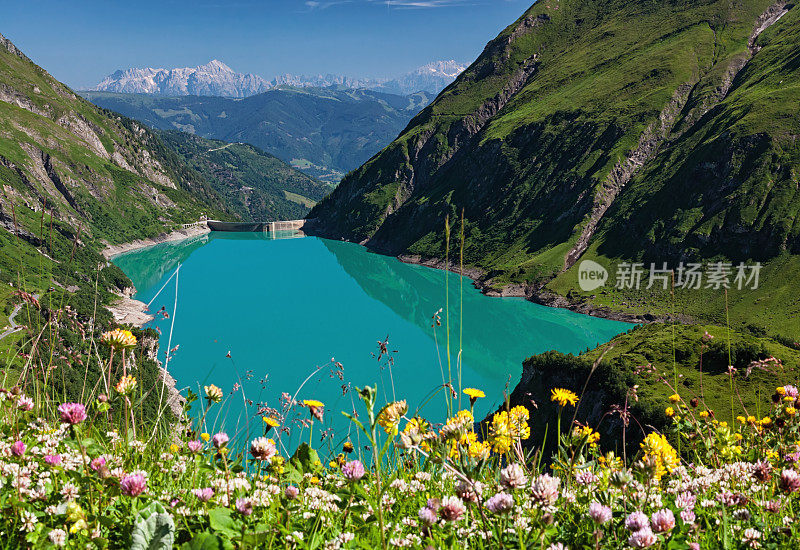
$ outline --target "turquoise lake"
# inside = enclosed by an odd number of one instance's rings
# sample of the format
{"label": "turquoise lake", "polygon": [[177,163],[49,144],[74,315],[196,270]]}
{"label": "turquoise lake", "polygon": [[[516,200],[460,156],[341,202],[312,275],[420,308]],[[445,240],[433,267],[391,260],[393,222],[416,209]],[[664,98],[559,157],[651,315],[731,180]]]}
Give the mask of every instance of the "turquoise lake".
{"label": "turquoise lake", "polygon": [[[446,306],[445,277],[449,285],[451,362],[455,388],[460,328],[463,332],[462,387],[481,388],[487,395],[476,404],[476,417],[481,417],[502,403],[504,389],[510,392],[519,380],[522,361],[530,355],[553,349],[574,354],[607,341],[632,325],[537,305],[520,298],[491,298],[483,295],[463,278],[463,327],[459,327],[461,279],[457,274],[403,263],[395,258],[374,254],[359,245],[311,237],[272,239],[265,234],[213,233],[193,239],[157,245],[116,257],[113,261],[130,277],[137,289],[136,298],[147,303],[160,291],[150,307],[152,313],[165,307],[171,318],[160,317],[150,325],[161,330],[161,361],[169,343],[178,347],[167,366],[180,387],[198,392],[211,382],[222,388],[227,398],[223,405],[213,407],[206,419],[208,431],[221,428],[242,441],[264,433],[258,410],[268,406],[283,412],[282,393],[296,394],[296,400],[315,399],[325,403],[325,425],[314,424],[315,446],[326,429],[326,447],[337,448],[355,430],[340,411],[364,413],[356,394],[346,388],[377,384],[380,402],[406,398],[412,412],[424,404],[421,415],[436,423],[445,417],[442,372],[447,377],[445,311],[440,312],[441,326],[433,327],[435,313]],[[309,412],[299,407],[286,413],[285,425],[291,430],[280,435],[285,448],[292,450],[299,440],[308,440],[308,429],[300,424]],[[392,365],[380,354],[378,342],[387,340]],[[311,379],[297,392],[298,387],[313,372]],[[180,263],[179,276],[171,277]]]}

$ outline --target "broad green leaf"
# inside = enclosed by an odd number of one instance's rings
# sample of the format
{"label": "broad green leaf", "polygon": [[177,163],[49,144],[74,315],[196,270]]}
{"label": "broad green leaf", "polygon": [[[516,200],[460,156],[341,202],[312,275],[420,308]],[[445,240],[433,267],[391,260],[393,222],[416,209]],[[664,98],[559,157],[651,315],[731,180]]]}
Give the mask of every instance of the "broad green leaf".
{"label": "broad green leaf", "polygon": [[211,529],[230,538],[239,537],[241,533],[241,525],[239,521],[231,517],[231,510],[227,508],[218,508],[220,507],[209,510],[209,516]]}
{"label": "broad green leaf", "polygon": [[152,502],[139,512],[132,534],[131,550],[168,550],[172,548],[175,536],[175,526],[171,516],[166,511],[164,507],[158,502]]}
{"label": "broad green leaf", "polygon": [[205,532],[197,535],[190,541],[185,543],[181,546],[181,550],[233,550],[234,546],[227,538],[223,538],[211,533]]}

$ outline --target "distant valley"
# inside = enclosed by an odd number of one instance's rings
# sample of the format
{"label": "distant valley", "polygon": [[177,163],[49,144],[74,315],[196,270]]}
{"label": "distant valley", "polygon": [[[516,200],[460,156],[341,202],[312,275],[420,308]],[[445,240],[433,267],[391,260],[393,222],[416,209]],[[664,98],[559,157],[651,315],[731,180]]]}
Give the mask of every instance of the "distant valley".
{"label": "distant valley", "polygon": [[279,87],[260,94],[242,99],[205,96],[166,97],[157,95],[87,91],[80,94],[96,105],[138,120],[153,128],[163,130],[179,130],[207,138],[250,144],[275,156],[327,184],[336,185],[346,173],[357,168],[391,142],[420,110],[430,103],[432,96],[425,92],[404,96],[361,89],[352,89]]}

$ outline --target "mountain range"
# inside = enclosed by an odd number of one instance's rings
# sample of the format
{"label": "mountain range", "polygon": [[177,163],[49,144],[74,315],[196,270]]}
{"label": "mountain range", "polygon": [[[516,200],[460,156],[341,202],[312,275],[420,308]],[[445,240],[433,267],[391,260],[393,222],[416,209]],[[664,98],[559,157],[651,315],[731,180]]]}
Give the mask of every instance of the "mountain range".
{"label": "mountain range", "polygon": [[144,94],[122,94],[107,92],[81,92],[83,96],[97,105],[138,120],[155,129],[185,131],[205,138],[250,144],[329,184],[337,184],[346,173],[356,168],[388,144],[432,98],[425,92],[402,96],[363,89],[305,88],[282,87],[242,99],[200,96],[167,97]]}
{"label": "mountain range", "polygon": [[367,89],[401,95],[407,95],[422,91],[435,95],[454,80],[467,67],[454,61],[436,61],[394,79],[355,78],[332,74],[309,76],[286,74],[277,76],[269,81],[257,75],[238,73],[219,60],[213,60],[206,64],[189,68],[132,68],[116,71],[106,77],[95,87],[93,91],[152,94],[167,96],[214,96],[242,98],[262,93],[281,86],[304,87],[331,87],[357,89]]}
{"label": "mountain range", "polygon": [[519,295],[588,312],[620,313],[634,320],[646,312],[671,316],[676,304],[668,292],[648,292],[646,301],[611,287],[584,293],[577,286],[580,261],[588,258],[609,268],[626,261],[669,263],[674,269],[681,261],[764,262],[765,268],[759,291],[724,293],[703,289],[679,294],[679,310],[693,316],[753,325],[783,335],[800,333],[800,324],[784,322],[800,308],[799,293],[787,292],[800,269],[800,186],[800,116],[800,10],[784,0],[744,0],[734,4],[721,0],[655,2],[638,0],[555,0],[537,3],[487,45],[477,60],[425,108],[391,144],[351,174],[310,213],[322,235],[359,242],[380,251],[439,266],[458,252],[445,249],[445,222],[459,232],[463,212],[465,264],[483,287],[494,292]]}

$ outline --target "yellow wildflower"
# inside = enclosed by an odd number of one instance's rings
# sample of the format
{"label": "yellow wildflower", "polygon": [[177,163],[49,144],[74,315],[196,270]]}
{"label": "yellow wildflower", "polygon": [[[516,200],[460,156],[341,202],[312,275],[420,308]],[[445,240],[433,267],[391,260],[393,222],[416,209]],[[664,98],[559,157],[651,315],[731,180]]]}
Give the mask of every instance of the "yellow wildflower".
{"label": "yellow wildflower", "polygon": [[656,466],[656,470],[654,476],[656,480],[660,480],[662,476],[673,471],[679,464],[679,459],[677,453],[664,436],[655,432],[651,432],[641,444],[644,453],[645,459],[653,459]]}
{"label": "yellow wildflower", "polygon": [[576,394],[569,390],[561,388],[556,388],[551,390],[551,401],[556,402],[562,407],[563,407],[569,404],[574,406],[577,402],[579,398]]}
{"label": "yellow wildflower", "polygon": [[424,420],[417,417],[413,417],[407,422],[404,428],[403,432],[408,438],[409,443],[412,445],[418,445],[422,450],[427,452],[430,448],[427,439],[434,435],[430,433],[428,424]]}
{"label": "yellow wildflower", "polygon": [[778,393],[780,395],[785,395],[786,392],[785,387],[781,386],[776,388],[776,393]]}
{"label": "yellow wildflower", "polygon": [[745,424],[747,421],[747,419],[743,416],[739,415],[741,416],[737,416],[736,418],[741,424]]}
{"label": "yellow wildflower", "polygon": [[317,400],[304,400],[303,404],[309,408],[309,412],[312,417],[322,422],[324,413],[324,404]]}
{"label": "yellow wildflower", "polygon": [[468,431],[472,431],[472,425],[475,419],[469,410],[461,410],[453,417],[449,418],[440,431],[440,436],[444,439],[449,439],[453,437],[460,437],[460,435]]}
{"label": "yellow wildflower", "polygon": [[316,485],[320,483],[320,481],[318,477],[316,476],[312,476],[309,481],[312,484]]}
{"label": "yellow wildflower", "polygon": [[512,428],[512,424],[506,411],[500,411],[493,416],[492,422],[489,428],[489,441],[492,446],[492,450],[496,453],[501,454],[505,454],[511,447],[513,443]]}
{"label": "yellow wildflower", "polygon": [[270,428],[278,427],[280,425],[278,421],[274,418],[269,416],[263,416],[262,419],[264,423],[268,426],[268,430]]}
{"label": "yellow wildflower", "polygon": [[734,435],[734,439],[737,441],[741,441],[743,438],[743,436],[739,433],[735,433]]}
{"label": "yellow wildflower", "polygon": [[124,396],[130,394],[135,388],[137,384],[137,381],[135,377],[131,375],[127,375],[122,377],[115,386],[115,390],[119,393]]}
{"label": "yellow wildflower", "polygon": [[772,422],[771,418],[766,416],[760,421],[760,422],[762,426],[769,426]]}
{"label": "yellow wildflower", "polygon": [[708,418],[709,416],[709,412],[707,411],[701,411],[699,414],[700,417],[703,418]]}
{"label": "yellow wildflower", "polygon": [[473,388],[467,388],[463,390],[464,395],[465,394],[471,398],[476,398],[474,399],[486,397],[485,396],[485,394],[482,390]]}
{"label": "yellow wildflower", "polygon": [[208,442],[210,439],[210,434],[206,433],[202,433],[201,436],[200,436],[203,441]]}
{"label": "yellow wildflower", "polygon": [[666,416],[671,417],[673,417],[675,413],[674,409],[671,407],[667,407],[665,410],[665,412]]}
{"label": "yellow wildflower", "polygon": [[529,412],[527,408],[523,406],[514,406],[509,412],[509,418],[512,429],[512,436],[519,439],[524,440],[528,439],[530,436],[530,427],[528,423],[529,417]]}
{"label": "yellow wildflower", "polygon": [[680,396],[677,394],[673,394],[668,398],[671,403],[675,404],[679,402],[680,400]]}
{"label": "yellow wildflower", "polygon": [[208,386],[204,386],[204,391],[206,395],[206,399],[210,402],[219,403],[223,397],[223,393],[221,389],[215,385],[212,384]]}
{"label": "yellow wildflower", "polygon": [[750,423],[755,423],[757,420],[755,416],[750,415],[749,417],[748,415],[747,421]]}
{"label": "yellow wildflower", "polygon": [[384,431],[389,434],[396,433],[397,427],[402,416],[404,416],[408,410],[407,402],[404,400],[391,403],[383,408],[380,412],[377,420],[379,425],[383,427]]}
{"label": "yellow wildflower", "polygon": [[487,460],[490,456],[490,446],[488,442],[484,441],[479,442],[475,441],[470,443],[468,450],[468,455],[472,458],[476,460]]}
{"label": "yellow wildflower", "polygon": [[481,390],[473,388],[467,388],[462,391],[469,397],[470,403],[471,408],[478,398],[485,398],[485,393]]}
{"label": "yellow wildflower", "polygon": [[131,331],[117,328],[113,330],[103,333],[101,337],[101,341],[110,347],[115,350],[123,350],[135,347],[137,340]]}
{"label": "yellow wildflower", "polygon": [[792,416],[794,416],[796,413],[796,409],[793,407],[789,406],[784,409],[787,415]]}
{"label": "yellow wildflower", "polygon": [[271,470],[276,473],[279,474],[283,473],[285,460],[282,456],[276,454],[271,461]]}

